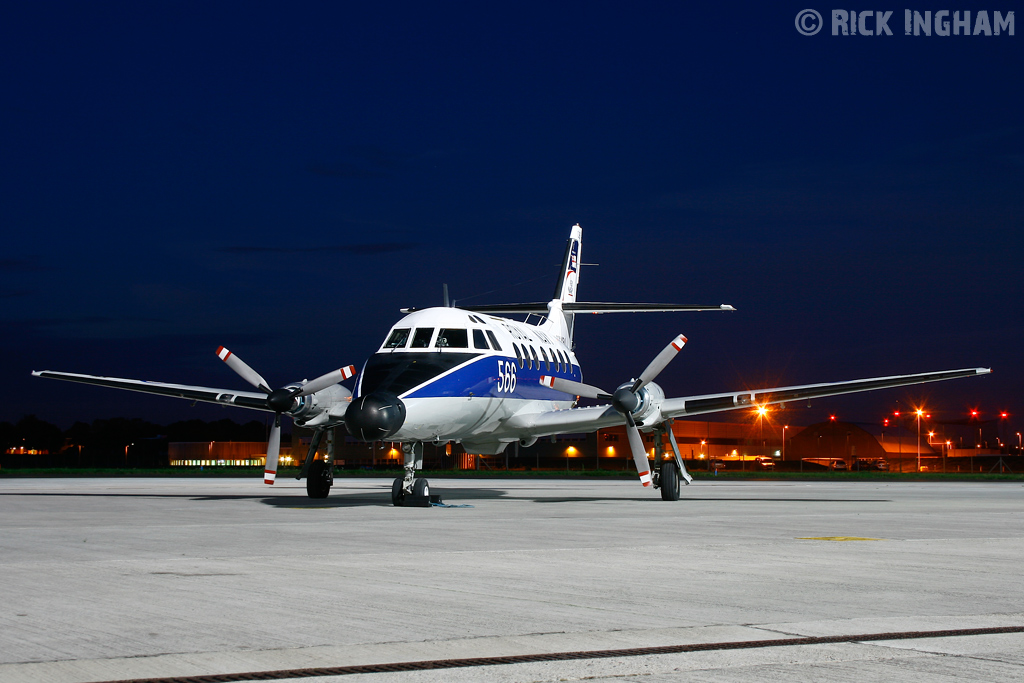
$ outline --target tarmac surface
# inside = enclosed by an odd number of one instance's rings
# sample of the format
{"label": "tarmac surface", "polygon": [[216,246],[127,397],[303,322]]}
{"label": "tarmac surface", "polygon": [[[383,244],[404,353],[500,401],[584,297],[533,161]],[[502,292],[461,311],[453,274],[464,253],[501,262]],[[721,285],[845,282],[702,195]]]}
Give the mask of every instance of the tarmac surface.
{"label": "tarmac surface", "polygon": [[[631,481],[535,479],[431,480],[431,489],[449,503],[473,507],[392,508],[389,480],[338,479],[329,499],[311,500],[293,479],[266,488],[258,479],[0,479],[0,682],[82,682],[336,667],[432,660],[786,639],[797,637],[1024,626],[1024,486],[1020,482],[958,483],[696,481],[675,504]],[[1024,681],[1024,632],[764,647],[304,678],[322,681],[551,681],[566,680],[851,681]]]}

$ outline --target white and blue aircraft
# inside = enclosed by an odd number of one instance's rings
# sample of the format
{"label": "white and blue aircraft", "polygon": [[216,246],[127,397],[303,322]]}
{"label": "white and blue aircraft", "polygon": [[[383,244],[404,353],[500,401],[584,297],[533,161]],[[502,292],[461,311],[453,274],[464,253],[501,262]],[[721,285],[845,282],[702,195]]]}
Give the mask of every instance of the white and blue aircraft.
{"label": "white and blue aircraft", "polygon": [[[363,365],[352,391],[339,383],[357,375],[355,366],[347,366],[314,379],[273,389],[262,376],[223,346],[216,355],[259,392],[222,389],[40,370],[32,375],[272,412],[276,414],[267,449],[264,483],[273,484],[277,473],[282,415],[290,415],[297,425],[315,430],[299,479],[306,476],[309,497],[326,498],[333,482],[333,463],[314,459],[324,431],[343,425],[353,437],[368,442],[385,440],[402,443],[405,475],[394,480],[391,499],[395,505],[430,498],[428,481],[415,475],[422,467],[423,443],[459,442],[469,454],[499,454],[514,441],[528,447],[542,437],[624,425],[642,486],[660,488],[663,500],[679,500],[681,481],[691,482],[670,429],[672,419],[724,411],[985,374],[991,369],[976,368],[671,398],[653,381],[688,341],[677,335],[639,375],[609,392],[584,383],[572,340],[576,314],[735,310],[732,306],[653,304],[591,303],[577,302],[582,234],[579,224],[572,227],[554,297],[546,303],[404,309],[405,316],[392,327],[379,349]],[[674,455],[653,468],[639,430],[666,434]],[[576,407],[580,397],[609,400],[607,405]],[[538,316],[536,323],[520,322],[509,315]]]}

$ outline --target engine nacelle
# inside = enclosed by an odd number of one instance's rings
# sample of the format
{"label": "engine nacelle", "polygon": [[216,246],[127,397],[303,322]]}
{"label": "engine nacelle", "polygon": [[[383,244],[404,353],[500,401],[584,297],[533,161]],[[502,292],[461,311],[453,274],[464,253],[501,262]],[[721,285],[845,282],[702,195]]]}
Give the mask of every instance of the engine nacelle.
{"label": "engine nacelle", "polygon": [[[296,406],[288,412],[299,426],[313,426],[325,423],[332,419],[343,418],[353,395],[349,389],[339,384],[335,384],[309,395],[296,398]],[[290,385],[290,389],[300,385]]]}
{"label": "engine nacelle", "polygon": [[[638,401],[636,408],[631,411],[634,421],[646,424],[660,421],[660,408],[665,396],[663,389],[654,382],[650,382],[636,393]],[[630,388],[634,382],[626,382],[617,389]]]}

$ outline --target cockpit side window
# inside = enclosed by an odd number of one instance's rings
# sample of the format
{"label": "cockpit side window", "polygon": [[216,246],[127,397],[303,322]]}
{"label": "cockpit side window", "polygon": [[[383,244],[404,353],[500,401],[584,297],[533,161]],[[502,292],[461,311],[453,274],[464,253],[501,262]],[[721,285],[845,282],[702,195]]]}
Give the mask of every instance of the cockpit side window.
{"label": "cockpit side window", "polygon": [[467,330],[458,328],[442,328],[439,332],[435,346],[438,348],[467,348],[469,347]]}
{"label": "cockpit side window", "polygon": [[487,336],[491,343],[493,349],[499,351],[503,350],[496,337],[491,330],[486,330]]}
{"label": "cockpit side window", "polygon": [[520,369],[524,368],[524,360],[522,352],[521,353],[520,348],[517,344],[513,343],[513,347],[518,363]]}
{"label": "cockpit side window", "polygon": [[540,347],[540,349],[547,371],[550,371],[551,367],[551,363],[549,358],[544,348],[545,347]]}
{"label": "cockpit side window", "polygon": [[473,336],[474,348],[479,349],[488,349],[488,346],[483,330],[477,329],[473,329],[472,332]]}
{"label": "cockpit side window", "polygon": [[408,328],[400,328],[398,329],[394,329],[383,346],[390,349],[399,348],[404,348],[408,341],[409,335],[411,330]]}
{"label": "cockpit side window", "polygon": [[529,366],[532,370],[535,364],[538,370],[540,369],[540,363],[539,358],[532,344],[528,349],[530,353],[530,359]]}
{"label": "cockpit side window", "polygon": [[434,328],[417,328],[414,334],[411,348],[428,348],[430,340],[434,330]]}

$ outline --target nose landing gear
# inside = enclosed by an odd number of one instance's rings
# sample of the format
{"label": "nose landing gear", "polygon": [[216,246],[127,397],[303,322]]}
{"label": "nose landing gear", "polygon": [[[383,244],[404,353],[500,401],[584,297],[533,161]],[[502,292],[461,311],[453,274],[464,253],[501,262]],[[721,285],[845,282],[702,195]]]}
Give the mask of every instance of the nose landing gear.
{"label": "nose landing gear", "polygon": [[404,506],[429,507],[432,502],[440,503],[440,496],[430,495],[429,484],[425,478],[415,478],[415,472],[423,468],[423,443],[417,442],[415,443],[403,443],[402,448],[405,472],[403,477],[396,478],[392,485],[392,503],[396,506]]}

